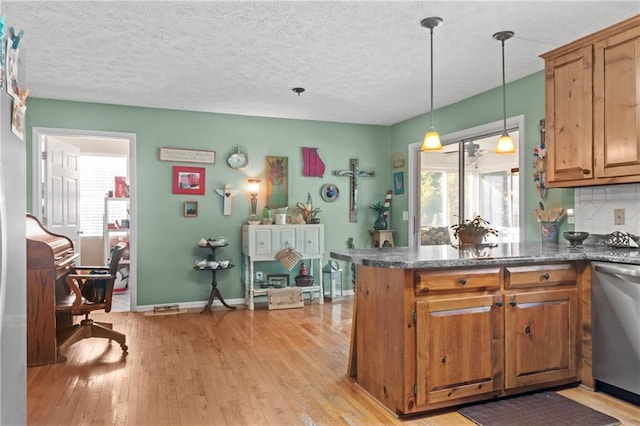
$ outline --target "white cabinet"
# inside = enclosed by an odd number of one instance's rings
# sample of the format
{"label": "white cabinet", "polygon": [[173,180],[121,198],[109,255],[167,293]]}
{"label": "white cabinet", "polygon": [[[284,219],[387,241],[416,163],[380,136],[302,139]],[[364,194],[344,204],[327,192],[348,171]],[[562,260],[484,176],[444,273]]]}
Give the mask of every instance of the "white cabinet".
{"label": "white cabinet", "polygon": [[[113,246],[121,242],[129,243],[130,233],[130,212],[129,214],[130,205],[129,198],[105,198],[103,241],[104,246],[103,253],[105,265],[109,263],[111,250]],[[129,264],[129,249],[128,245],[119,264]]]}
{"label": "white cabinet", "polygon": [[[303,254],[302,260],[306,259],[311,261],[309,273],[314,276],[314,286],[301,287],[304,293],[310,293],[311,298],[317,292],[320,304],[324,303],[321,264],[324,251],[324,225],[320,224],[308,225],[243,225],[242,230],[242,251],[244,263],[244,275],[245,295],[246,303],[251,311],[254,307],[254,296],[267,295],[267,289],[256,287],[254,280],[254,262],[265,261],[277,261],[276,257],[277,253],[286,248],[293,248]],[[317,274],[314,274],[315,270],[314,263],[317,259]]]}

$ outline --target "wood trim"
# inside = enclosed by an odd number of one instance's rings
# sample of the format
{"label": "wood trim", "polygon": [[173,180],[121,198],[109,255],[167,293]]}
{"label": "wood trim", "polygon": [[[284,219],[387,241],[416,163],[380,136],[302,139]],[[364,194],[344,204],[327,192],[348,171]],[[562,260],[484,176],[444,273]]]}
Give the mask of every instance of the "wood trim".
{"label": "wood trim", "polygon": [[591,262],[585,261],[583,262],[578,262],[578,274],[577,283],[578,295],[580,303],[578,308],[579,322],[577,344],[578,358],[579,362],[578,369],[578,373],[583,385],[593,390],[595,386],[593,375],[592,350],[593,350],[592,319],[592,289],[591,283],[592,275]]}

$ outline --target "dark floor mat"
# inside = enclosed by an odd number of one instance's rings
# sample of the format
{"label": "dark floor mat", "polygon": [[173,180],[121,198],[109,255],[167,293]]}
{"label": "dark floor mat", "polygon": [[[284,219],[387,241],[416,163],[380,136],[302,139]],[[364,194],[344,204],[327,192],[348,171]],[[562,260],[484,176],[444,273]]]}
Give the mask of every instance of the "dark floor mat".
{"label": "dark floor mat", "polygon": [[538,425],[551,426],[559,426],[563,425],[572,426],[611,426],[620,424],[619,420],[583,405],[553,392],[543,392],[523,396],[507,398],[500,400],[477,404],[461,408],[457,411],[477,424],[483,426],[534,426]]}

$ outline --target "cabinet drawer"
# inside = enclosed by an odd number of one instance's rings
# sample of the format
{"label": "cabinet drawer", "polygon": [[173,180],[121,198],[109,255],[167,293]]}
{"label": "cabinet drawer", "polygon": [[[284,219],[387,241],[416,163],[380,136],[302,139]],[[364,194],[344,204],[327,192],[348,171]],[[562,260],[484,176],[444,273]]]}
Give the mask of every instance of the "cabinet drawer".
{"label": "cabinet drawer", "polygon": [[415,275],[416,295],[422,295],[436,291],[449,291],[456,290],[460,291],[485,289],[490,290],[500,289],[500,267],[493,268],[471,269],[458,269],[438,271],[417,271]]}
{"label": "cabinet drawer", "polygon": [[528,287],[551,286],[576,283],[576,267],[574,263],[569,263],[565,264],[543,265],[515,266],[510,266],[505,268],[505,288],[521,288]]}

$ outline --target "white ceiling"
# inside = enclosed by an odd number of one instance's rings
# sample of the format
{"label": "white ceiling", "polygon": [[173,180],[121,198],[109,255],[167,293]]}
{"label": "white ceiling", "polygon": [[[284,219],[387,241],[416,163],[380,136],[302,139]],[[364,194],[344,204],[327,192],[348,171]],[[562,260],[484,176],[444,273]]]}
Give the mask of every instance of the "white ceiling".
{"label": "white ceiling", "polygon": [[[36,97],[261,116],[390,125],[429,111],[429,31],[419,24],[427,16],[441,16],[445,22],[434,30],[434,107],[445,106],[501,85],[501,46],[491,35],[500,30],[515,30],[515,37],[506,42],[506,80],[511,81],[544,69],[540,54],[640,12],[640,1],[352,1],[260,1],[256,2],[234,1],[183,2],[167,1],[2,1],[1,9],[9,24],[25,31],[21,44],[26,55],[27,70],[25,87]],[[298,85],[307,89],[300,97],[290,90]]]}

